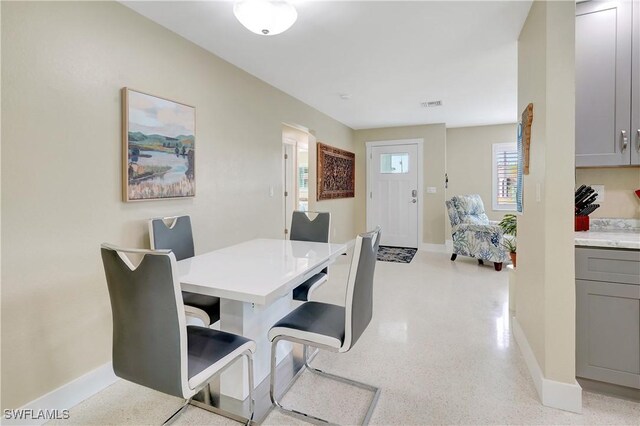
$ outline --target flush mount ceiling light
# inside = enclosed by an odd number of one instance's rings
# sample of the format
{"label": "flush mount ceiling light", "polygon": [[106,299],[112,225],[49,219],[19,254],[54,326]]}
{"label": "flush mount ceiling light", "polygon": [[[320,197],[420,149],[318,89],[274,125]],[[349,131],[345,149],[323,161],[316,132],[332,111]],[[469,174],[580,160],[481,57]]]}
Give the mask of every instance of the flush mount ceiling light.
{"label": "flush mount ceiling light", "polygon": [[442,101],[440,100],[436,100],[438,101],[429,101],[421,102],[421,106],[426,108],[442,106]]}
{"label": "flush mount ceiling light", "polygon": [[261,35],[275,35],[283,32],[290,28],[297,19],[297,11],[291,4],[286,1],[270,0],[242,0],[236,2],[234,6],[234,14],[240,23],[252,32]]}

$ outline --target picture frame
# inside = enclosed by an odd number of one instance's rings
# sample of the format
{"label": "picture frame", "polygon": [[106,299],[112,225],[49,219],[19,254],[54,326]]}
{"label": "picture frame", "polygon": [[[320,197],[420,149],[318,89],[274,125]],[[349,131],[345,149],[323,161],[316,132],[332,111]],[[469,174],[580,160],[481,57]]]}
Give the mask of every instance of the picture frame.
{"label": "picture frame", "polygon": [[533,104],[529,103],[522,113],[521,118],[522,133],[523,143],[523,162],[524,160],[523,168],[524,166],[523,173],[527,176],[529,173],[530,146],[531,140],[531,130],[533,119]]}
{"label": "picture frame", "polygon": [[196,122],[195,117],[195,107],[172,100],[124,87],[122,91],[122,194],[124,202],[191,198],[195,195]]}
{"label": "picture frame", "polygon": [[317,190],[316,194],[317,201],[344,198],[353,198],[355,195],[355,154],[350,152],[321,143],[317,143]]}

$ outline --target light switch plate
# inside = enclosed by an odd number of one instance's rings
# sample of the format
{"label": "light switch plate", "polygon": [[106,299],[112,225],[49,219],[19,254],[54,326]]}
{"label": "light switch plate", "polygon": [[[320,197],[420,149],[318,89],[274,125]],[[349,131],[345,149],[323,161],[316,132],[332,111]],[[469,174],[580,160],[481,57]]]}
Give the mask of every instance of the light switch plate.
{"label": "light switch plate", "polygon": [[430,193],[436,193],[437,191],[436,187],[427,187],[427,191],[425,192]]}
{"label": "light switch plate", "polygon": [[597,198],[595,200],[596,203],[604,202],[605,198],[605,186],[601,184],[590,184],[591,188],[598,194]]}

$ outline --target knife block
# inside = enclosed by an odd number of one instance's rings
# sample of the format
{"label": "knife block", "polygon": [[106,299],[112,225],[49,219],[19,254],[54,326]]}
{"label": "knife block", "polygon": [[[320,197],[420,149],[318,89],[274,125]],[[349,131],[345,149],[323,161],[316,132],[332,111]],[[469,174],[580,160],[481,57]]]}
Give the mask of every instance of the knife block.
{"label": "knife block", "polygon": [[589,229],[589,216],[575,216],[575,231],[588,231]]}

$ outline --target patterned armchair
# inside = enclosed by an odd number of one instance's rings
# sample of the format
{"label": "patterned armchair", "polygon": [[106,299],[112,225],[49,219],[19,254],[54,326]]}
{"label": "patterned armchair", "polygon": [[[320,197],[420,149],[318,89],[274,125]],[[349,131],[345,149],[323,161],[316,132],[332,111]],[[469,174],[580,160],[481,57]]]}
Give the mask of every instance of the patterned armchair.
{"label": "patterned armchair", "polygon": [[483,203],[479,195],[452,196],[451,200],[445,202],[452,227],[453,253],[450,260],[455,261],[457,254],[477,258],[480,265],[485,260],[493,262],[496,271],[501,271],[503,263],[510,259],[503,245],[503,232],[498,223],[490,221],[485,213]]}

